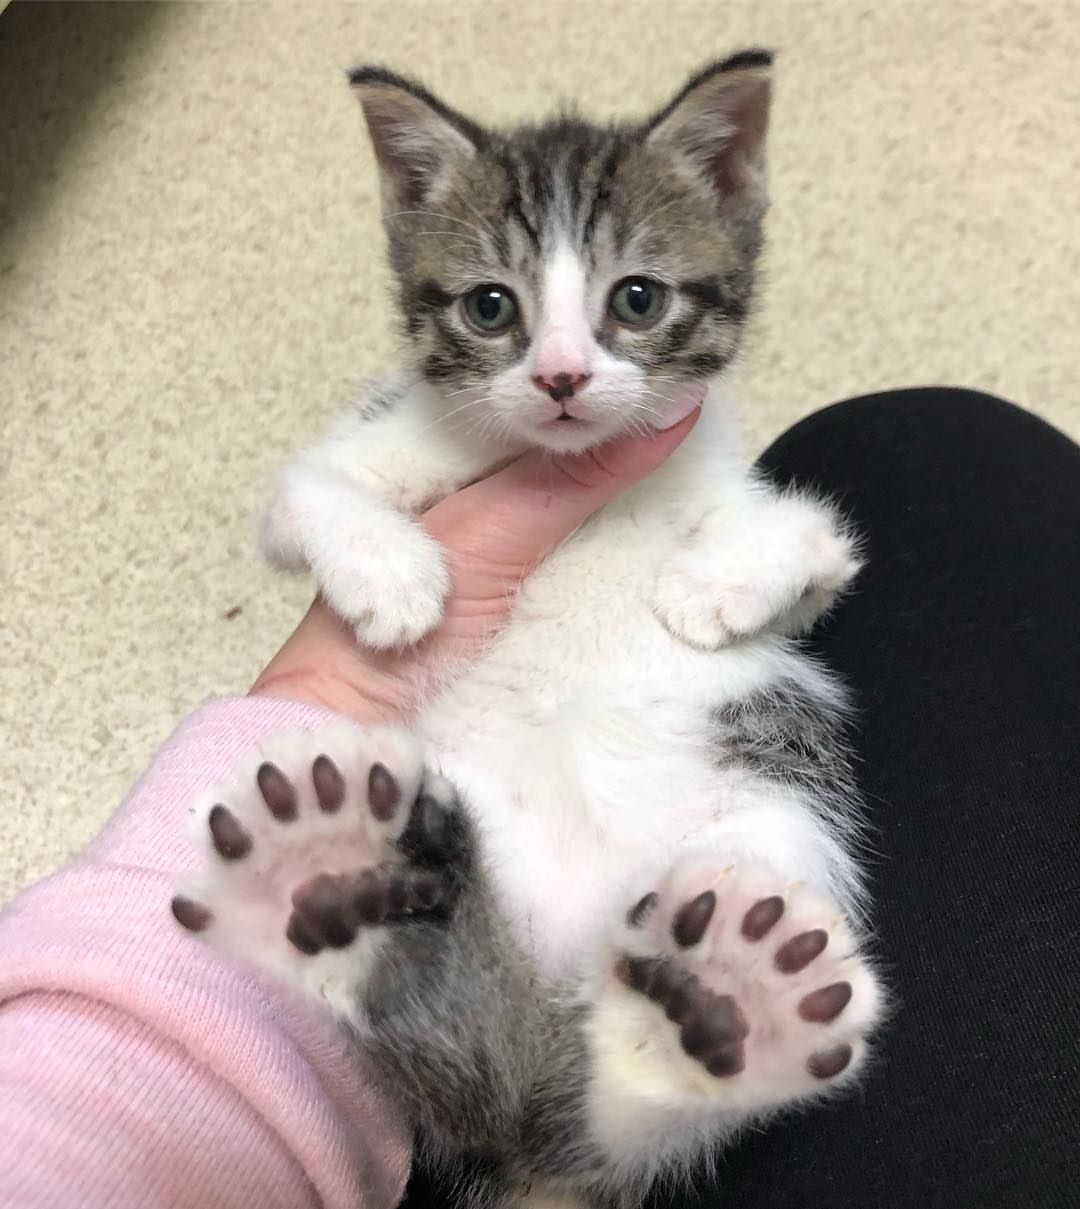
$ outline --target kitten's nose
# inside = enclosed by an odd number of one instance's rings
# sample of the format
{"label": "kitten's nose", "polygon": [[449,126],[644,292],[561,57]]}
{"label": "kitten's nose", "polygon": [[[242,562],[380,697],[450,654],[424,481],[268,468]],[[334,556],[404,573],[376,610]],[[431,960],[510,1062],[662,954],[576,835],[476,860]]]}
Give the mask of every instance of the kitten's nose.
{"label": "kitten's nose", "polygon": [[537,375],[533,379],[538,388],[547,392],[554,401],[559,402],[573,396],[583,388],[589,380],[591,375],[584,373],[576,373],[560,372],[549,376]]}

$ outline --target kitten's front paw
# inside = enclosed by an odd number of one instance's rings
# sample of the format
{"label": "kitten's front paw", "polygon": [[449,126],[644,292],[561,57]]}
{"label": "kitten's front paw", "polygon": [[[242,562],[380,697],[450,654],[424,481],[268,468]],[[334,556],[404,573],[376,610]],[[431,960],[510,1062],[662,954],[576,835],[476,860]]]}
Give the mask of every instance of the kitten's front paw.
{"label": "kitten's front paw", "polygon": [[255,964],[325,1000],[345,1015],[384,938],[383,925],[449,910],[456,890],[457,814],[449,785],[424,771],[419,746],[407,733],[385,729],[366,730],[341,722],[312,733],[284,733],[271,738],[238,771],[231,783],[208,793],[192,811],[191,831],[204,856],[204,868],[180,887],[171,907],[176,921],[227,954]]}
{"label": "kitten's front paw", "polygon": [[312,560],[312,567],[324,598],[335,612],[354,626],[359,643],[379,649],[398,649],[414,645],[440,625],[451,582],[439,543],[406,517],[378,517],[379,537],[369,532],[363,541],[352,543],[344,530],[332,552],[319,551]]}
{"label": "kitten's front paw", "polygon": [[795,536],[784,534],[782,540],[763,540],[754,545],[733,542],[725,548],[692,545],[678,552],[663,568],[656,587],[654,613],[663,626],[678,640],[702,650],[714,650],[770,630],[789,635],[805,632],[827,610],[860,567],[852,537],[821,524]]}
{"label": "kitten's front paw", "polygon": [[753,594],[752,590],[738,585],[727,589],[720,588],[708,574],[704,578],[694,567],[690,557],[675,557],[663,570],[658,581],[654,603],[654,615],[673,637],[690,646],[703,650],[716,650],[735,642],[740,635],[736,627],[740,621],[745,623],[747,613],[761,614],[760,602],[739,601],[740,595]]}
{"label": "kitten's front paw", "polygon": [[330,466],[301,462],[284,471],[262,525],[261,538],[264,552],[275,565],[292,571],[310,567],[324,599],[341,618],[353,625],[360,643],[380,649],[406,648],[418,642],[440,624],[451,581],[440,545],[410,517],[398,512]]}

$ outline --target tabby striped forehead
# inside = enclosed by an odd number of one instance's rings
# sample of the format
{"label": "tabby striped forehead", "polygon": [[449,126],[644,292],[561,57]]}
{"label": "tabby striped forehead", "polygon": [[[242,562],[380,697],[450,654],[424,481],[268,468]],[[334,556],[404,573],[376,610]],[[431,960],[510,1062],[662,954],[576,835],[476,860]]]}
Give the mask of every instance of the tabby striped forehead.
{"label": "tabby striped forehead", "polygon": [[516,228],[525,238],[532,253],[537,256],[550,255],[555,247],[566,244],[580,251],[589,251],[601,217],[611,212],[613,182],[632,145],[628,136],[616,130],[598,130],[582,122],[566,119],[517,132],[495,153],[507,180],[504,210],[506,229],[502,252],[508,258],[511,229]]}
{"label": "tabby striped forehead", "polygon": [[[436,199],[444,216],[451,220],[455,233],[444,250],[450,262],[464,266],[462,253],[482,251],[485,260],[519,272],[533,272],[562,246],[574,249],[592,269],[606,259],[618,259],[629,271],[673,277],[706,266],[722,272],[732,268],[731,232],[719,218],[710,198],[674,174],[671,165],[646,149],[633,131],[596,127],[568,118],[541,126],[526,128],[487,146],[482,157],[451,176]],[[414,222],[411,231],[423,234],[425,222]]]}
{"label": "tabby striped forehead", "polygon": [[[657,123],[672,122],[667,110],[642,126],[597,125],[569,115],[502,134],[485,130],[445,106],[417,85],[407,84],[410,108],[402,118],[402,97],[388,120],[378,110],[386,89],[370,89],[364,104],[383,174],[385,219],[407,330],[415,343],[421,366],[432,379],[481,380],[525,357],[542,318],[554,267],[571,255],[578,259],[584,306],[596,341],[610,353],[650,371],[695,378],[720,371],[735,351],[747,311],[760,239],[762,199],[748,189],[749,204],[725,181],[728,194],[718,201],[719,180],[728,167],[718,158],[704,169],[697,151],[709,141],[697,130],[656,139]],[[615,330],[605,321],[604,302],[620,280],[642,276],[660,283],[672,301],[664,320],[648,331]],[[470,291],[489,282],[507,287],[518,300],[521,319],[514,329],[496,341],[469,329],[455,310]],[[721,135],[732,130],[734,120],[703,112],[689,114],[704,129],[703,113]],[[714,75],[728,70],[725,64],[709,69]]]}

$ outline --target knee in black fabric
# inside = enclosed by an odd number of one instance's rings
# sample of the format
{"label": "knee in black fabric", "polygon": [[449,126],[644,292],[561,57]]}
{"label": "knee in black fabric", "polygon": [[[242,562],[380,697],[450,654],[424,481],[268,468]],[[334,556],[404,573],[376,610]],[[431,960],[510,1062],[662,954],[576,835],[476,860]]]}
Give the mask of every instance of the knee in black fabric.
{"label": "knee in black fabric", "polygon": [[925,462],[929,453],[945,465],[950,457],[976,456],[981,450],[1016,450],[1042,438],[1071,449],[1069,440],[1035,415],[996,396],[971,389],[936,386],[882,392],[853,398],[827,407],[802,420],[778,438],[761,457],[764,468],[780,472],[797,467],[801,471],[808,453],[834,462],[843,452],[860,460],[867,457],[899,457],[916,448],[922,451],[919,460]]}

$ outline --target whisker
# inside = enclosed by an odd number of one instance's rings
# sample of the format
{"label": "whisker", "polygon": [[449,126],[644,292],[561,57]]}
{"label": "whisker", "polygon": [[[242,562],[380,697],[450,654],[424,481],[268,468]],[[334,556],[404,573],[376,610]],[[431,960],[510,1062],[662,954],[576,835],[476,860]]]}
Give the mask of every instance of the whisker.
{"label": "whisker", "polygon": [[[447,213],[424,208],[406,210],[400,210],[388,215],[388,218],[404,217],[421,215],[439,219],[452,223],[456,223],[469,229],[473,229],[473,224]],[[478,215],[483,226],[487,226],[486,222]]]}
{"label": "whisker", "polygon": [[468,200],[461,198],[462,204],[466,206],[475,222],[471,222],[448,213],[423,208],[397,211],[389,217],[425,216],[456,224],[470,231],[484,231],[491,239],[496,240],[496,233],[493,227]]}
{"label": "whisker", "polygon": [[421,429],[419,435],[426,434],[436,427],[447,423],[456,416],[491,402],[495,396],[488,395],[469,400],[445,413],[441,413]]}

